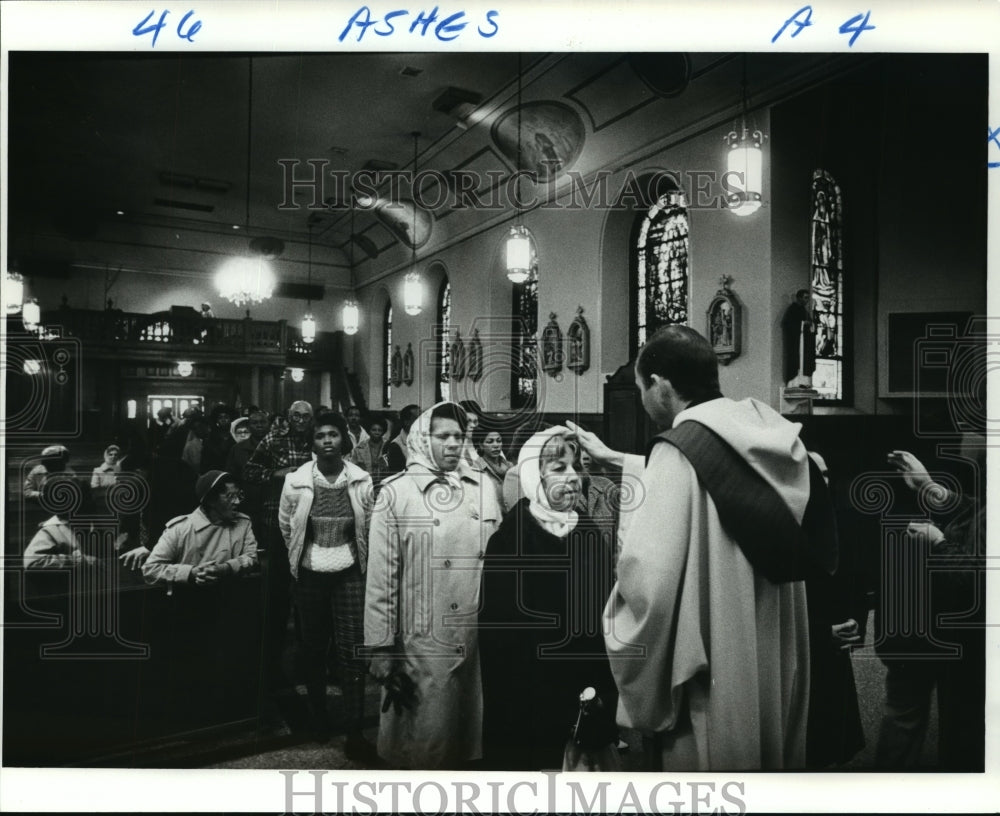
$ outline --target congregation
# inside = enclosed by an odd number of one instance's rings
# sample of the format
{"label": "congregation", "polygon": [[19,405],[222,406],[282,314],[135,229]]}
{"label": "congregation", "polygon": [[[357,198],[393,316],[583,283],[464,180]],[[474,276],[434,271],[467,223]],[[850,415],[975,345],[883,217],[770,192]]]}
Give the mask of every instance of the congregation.
{"label": "congregation", "polygon": [[[48,445],[24,480],[23,499],[38,526],[22,555],[25,569],[93,569],[98,557],[81,546],[55,496],[70,483],[98,504],[129,474],[147,484],[150,501],[141,511],[119,517],[114,557],[152,586],[204,592],[258,574],[265,586],[260,667],[271,695],[299,682],[305,686],[313,739],[326,743],[334,730],[326,690],[336,682],[347,758],[369,768],[535,770],[565,768],[584,714],[594,720],[602,770],[615,770],[621,751],[641,752],[644,770],[824,769],[847,763],[864,745],[850,654],[862,639],[868,610],[857,606],[838,562],[837,524],[825,461],[799,438],[800,427],[757,400],[729,400],[719,389],[717,356],[701,334],[681,325],[654,333],[638,354],[635,375],[644,410],[663,432],[652,439],[646,459],[612,450],[592,431],[570,421],[555,426],[490,414],[473,402],[442,402],[369,418],[354,404],[341,411],[299,400],[277,415],[261,407],[161,410],[147,429],[134,428],[113,443],[83,481],[70,467],[67,447]],[[985,630],[974,625],[962,630],[960,658],[890,659],[876,761],[884,770],[912,768],[919,760],[934,689],[938,694],[941,766],[952,771],[983,768]],[[982,592],[985,495],[961,495],[935,481],[912,452],[888,451],[887,462],[936,514],[906,529],[913,551],[964,565],[940,577],[928,598],[936,616],[963,613]],[[381,685],[381,712],[366,711],[365,687],[371,680]],[[377,746],[362,734],[366,717],[379,713]],[[291,647],[300,658],[297,678],[289,677],[282,655]],[[970,438],[966,453],[975,461],[985,449]]]}

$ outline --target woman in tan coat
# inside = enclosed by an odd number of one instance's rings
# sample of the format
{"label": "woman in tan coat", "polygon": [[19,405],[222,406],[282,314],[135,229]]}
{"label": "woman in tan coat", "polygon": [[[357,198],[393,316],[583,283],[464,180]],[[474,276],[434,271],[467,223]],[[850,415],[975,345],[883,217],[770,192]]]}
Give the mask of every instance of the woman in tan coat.
{"label": "woman in tan coat", "polygon": [[409,464],[406,470],[384,482],[371,522],[365,615],[365,645],[372,649],[371,673],[389,689],[412,687],[412,693],[395,698],[387,690],[388,706],[381,715],[378,743],[379,754],[394,767],[423,770],[461,767],[482,756],[482,694],[477,631],[480,579],[486,546],[501,517],[494,490],[482,474],[470,469],[460,460],[465,437],[465,413],[456,403],[442,402],[422,414],[413,425],[408,438]]}

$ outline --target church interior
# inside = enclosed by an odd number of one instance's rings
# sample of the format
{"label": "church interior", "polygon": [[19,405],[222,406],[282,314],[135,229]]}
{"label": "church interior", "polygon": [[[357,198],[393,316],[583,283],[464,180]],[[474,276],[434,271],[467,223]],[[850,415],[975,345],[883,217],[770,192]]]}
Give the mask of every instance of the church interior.
{"label": "church interior", "polygon": [[[803,425],[802,438],[828,463],[840,528],[842,569],[851,571],[867,615],[877,616],[887,543],[912,504],[905,488],[885,478],[887,451],[907,449],[967,484],[976,474],[954,451],[960,437],[985,423],[988,60],[986,54],[562,53],[116,54],[24,52],[10,53],[6,253],[5,558],[14,566],[33,532],[20,487],[46,445],[65,444],[75,471],[88,474],[107,446],[145,433],[162,407],[256,406],[280,414],[296,399],[388,420],[393,435],[403,406],[470,399],[509,429],[574,420],[618,449],[642,454],[654,429],[643,412],[632,369],[639,346],[660,324],[685,323],[708,337],[719,355],[722,394],[760,400]],[[142,656],[146,637],[169,637],[175,600],[125,575],[98,589],[118,597],[112,611],[55,625],[73,577],[34,590],[17,569],[5,569],[4,761],[24,765],[195,766],[212,762],[204,746],[228,746],[248,764],[264,748],[297,744],[287,730],[268,743],[253,722],[260,705],[259,658],[253,637],[236,638],[199,672],[240,666],[246,681],[225,705],[178,719],[153,699],[176,680],[170,665]],[[36,718],[50,720],[68,672],[86,697],[77,714],[54,725],[61,739],[46,740]],[[868,660],[855,659],[859,688],[874,711],[882,702],[868,628]],[[791,320],[799,290],[809,293],[809,318]]]}

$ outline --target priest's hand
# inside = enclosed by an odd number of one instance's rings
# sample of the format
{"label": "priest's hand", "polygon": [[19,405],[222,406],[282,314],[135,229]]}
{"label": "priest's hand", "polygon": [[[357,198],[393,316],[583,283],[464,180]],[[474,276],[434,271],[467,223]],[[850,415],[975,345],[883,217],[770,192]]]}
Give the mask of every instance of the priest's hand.
{"label": "priest's hand", "polygon": [[566,426],[572,432],[582,449],[587,452],[594,461],[600,464],[609,465],[621,469],[624,464],[624,454],[611,449],[595,434],[584,429],[571,421],[567,421]]}

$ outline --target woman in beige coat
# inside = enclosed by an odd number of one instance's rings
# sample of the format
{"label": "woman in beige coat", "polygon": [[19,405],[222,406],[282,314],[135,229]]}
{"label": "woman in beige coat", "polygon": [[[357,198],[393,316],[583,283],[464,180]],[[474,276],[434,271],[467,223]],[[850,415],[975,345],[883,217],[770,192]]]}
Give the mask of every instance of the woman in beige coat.
{"label": "woman in beige coat", "polygon": [[442,402],[420,415],[408,435],[409,464],[406,470],[384,482],[371,522],[365,616],[365,645],[372,649],[371,673],[388,688],[413,687],[412,695],[390,699],[380,719],[378,753],[393,766],[420,770],[461,767],[482,756],[482,695],[477,632],[480,580],[487,541],[497,528],[501,513],[494,491],[481,473],[469,469],[460,459],[465,436],[465,413],[456,403]]}

